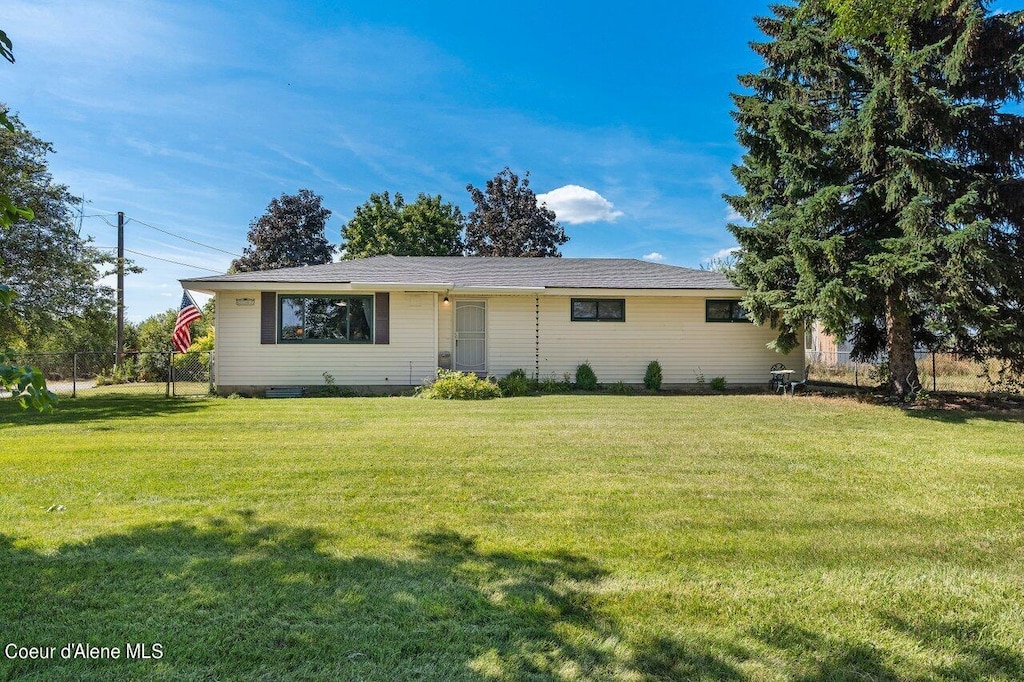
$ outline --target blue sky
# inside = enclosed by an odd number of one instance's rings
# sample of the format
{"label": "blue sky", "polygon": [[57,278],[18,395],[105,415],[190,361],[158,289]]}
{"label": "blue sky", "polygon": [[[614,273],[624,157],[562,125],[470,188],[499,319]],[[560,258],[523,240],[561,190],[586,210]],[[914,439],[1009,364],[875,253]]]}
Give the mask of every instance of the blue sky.
{"label": "blue sky", "polygon": [[[725,227],[729,211],[720,194],[735,189],[729,167],[741,157],[729,112],[737,75],[760,67],[746,43],[759,37],[752,18],[767,11],[767,2],[506,3],[164,2],[4,0],[0,24],[14,42],[17,65],[0,64],[2,99],[42,138],[53,143],[52,175],[88,201],[82,227],[101,247],[115,244],[115,211],[127,213],[126,248],[215,271],[225,271],[232,256],[167,236],[142,223],[234,253],[241,253],[250,220],[262,213],[271,198],[306,187],[318,192],[332,211],[327,237],[337,245],[341,226],[372,191],[439,194],[469,211],[466,183],[481,186],[504,166],[531,173],[531,186],[555,209],[570,236],[565,256],[643,258],[693,267],[735,245]],[[146,272],[127,277],[127,317],[135,321],[177,304],[181,296],[177,279],[211,272],[133,255]]]}

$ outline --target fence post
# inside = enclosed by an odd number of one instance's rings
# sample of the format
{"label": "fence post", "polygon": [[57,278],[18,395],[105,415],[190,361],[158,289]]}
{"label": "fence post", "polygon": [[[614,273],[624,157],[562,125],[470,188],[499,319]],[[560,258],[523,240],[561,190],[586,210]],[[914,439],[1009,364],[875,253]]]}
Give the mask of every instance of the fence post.
{"label": "fence post", "polygon": [[213,396],[214,393],[214,356],[212,351],[209,351],[208,358],[208,393]]}
{"label": "fence post", "polygon": [[165,393],[165,397],[169,399],[172,395],[173,374],[173,349],[168,352],[168,367],[166,388]]}
{"label": "fence post", "polygon": [[73,353],[73,362],[72,385],[72,398],[75,398],[77,394],[77,375],[78,357],[78,353]]}
{"label": "fence post", "polygon": [[931,354],[932,364],[933,393],[937,391],[937,385],[936,362],[936,352],[934,349]]}

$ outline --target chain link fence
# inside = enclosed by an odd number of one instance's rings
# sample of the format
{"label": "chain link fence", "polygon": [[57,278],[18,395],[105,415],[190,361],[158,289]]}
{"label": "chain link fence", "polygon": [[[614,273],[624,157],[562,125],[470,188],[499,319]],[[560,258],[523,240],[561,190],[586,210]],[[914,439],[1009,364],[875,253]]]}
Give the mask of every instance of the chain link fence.
{"label": "chain link fence", "polygon": [[85,395],[161,395],[166,397],[210,395],[214,389],[213,355],[211,351],[197,351],[182,353],[175,351],[144,352],[140,351],[126,351],[119,360],[115,352],[44,353],[20,353],[13,360],[19,364],[28,364],[39,368],[45,376],[49,390],[61,397],[75,397]]}
{"label": "chain link fence", "polygon": [[[167,397],[205,396],[214,393],[215,371],[212,351],[196,351],[184,353],[173,351],[148,352],[132,351],[124,353],[119,363],[114,351],[105,352],[49,353],[21,353],[14,360],[19,364],[29,364],[40,368],[46,378],[49,390],[62,397],[76,397],[82,395],[161,395]],[[946,353],[918,352],[917,359],[919,380],[923,390],[934,392],[974,393],[1007,392],[1024,393],[1024,377],[1002,377],[995,363],[984,364]],[[886,380],[886,365],[884,361],[868,362],[853,361],[849,352],[834,350],[804,350],[810,382],[866,388],[876,387]]]}
{"label": "chain link fence", "polygon": [[[1001,377],[997,363],[980,363],[947,353],[923,351],[916,353],[919,380],[923,390],[933,392],[974,393],[1007,392],[1022,393],[1021,377]],[[834,350],[805,350],[809,381],[813,382],[871,388],[881,384],[887,379],[887,366],[883,359],[873,362],[861,362],[852,360],[849,352]]]}

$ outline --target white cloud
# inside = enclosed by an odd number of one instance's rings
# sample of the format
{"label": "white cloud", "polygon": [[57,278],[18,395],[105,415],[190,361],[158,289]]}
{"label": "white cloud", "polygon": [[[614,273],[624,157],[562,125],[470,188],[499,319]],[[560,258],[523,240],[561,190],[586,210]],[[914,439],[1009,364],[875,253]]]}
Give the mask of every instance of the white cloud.
{"label": "white cloud", "polygon": [[654,262],[660,262],[665,260],[665,256],[660,253],[656,252],[652,252],[642,256],[642,259],[647,261]]}
{"label": "white cloud", "polygon": [[537,196],[538,202],[544,204],[554,212],[559,220],[571,224],[579,224],[597,222],[611,222],[623,215],[623,211],[615,211],[612,203],[595,191],[578,185],[567,185]]}
{"label": "white cloud", "polygon": [[738,251],[740,247],[731,247],[727,248],[721,249],[705,259],[706,262],[718,259],[728,258],[734,255],[736,251]]}
{"label": "white cloud", "polygon": [[734,223],[739,222],[744,220],[743,216],[739,212],[734,209],[730,207],[727,212],[726,217],[727,222]]}

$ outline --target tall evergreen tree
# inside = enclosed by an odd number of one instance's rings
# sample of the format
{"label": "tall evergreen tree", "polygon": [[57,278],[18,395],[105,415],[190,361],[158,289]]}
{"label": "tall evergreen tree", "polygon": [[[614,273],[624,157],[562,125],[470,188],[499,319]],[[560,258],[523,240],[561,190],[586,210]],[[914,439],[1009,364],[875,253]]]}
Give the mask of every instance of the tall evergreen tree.
{"label": "tall evergreen tree", "polygon": [[570,239],[556,219],[555,213],[537,202],[536,195],[529,186],[529,172],[521,178],[507,167],[487,182],[485,190],[466,185],[476,208],[468,216],[466,235],[467,255],[484,256],[537,257],[560,257],[559,247]]}
{"label": "tall evergreen tree", "polygon": [[392,201],[388,192],[372,194],[364,204],[356,208],[353,217],[342,229],[341,233],[345,258],[350,259],[381,255],[412,256],[457,256],[462,254],[463,248],[461,235],[464,227],[464,219],[460,209],[442,200],[441,196],[431,196],[421,193],[413,203],[407,205],[401,193],[396,193]]}
{"label": "tall evergreen tree", "polygon": [[885,36],[889,45],[899,51],[905,50],[909,45],[909,23],[915,19],[932,18],[937,14],[944,0],[808,0],[807,5],[813,8],[823,6],[835,14],[833,33],[842,36],[854,37]]}
{"label": "tall evergreen tree", "polygon": [[322,206],[322,197],[307,189],[302,189],[295,195],[283,194],[277,198],[272,199],[265,214],[251,222],[248,237],[249,245],[244,248],[242,258],[232,261],[231,270],[237,272],[262,270],[330,263],[335,249],[326,239],[325,232],[326,222],[332,212]]}
{"label": "tall evergreen tree", "polygon": [[745,193],[725,198],[750,224],[729,226],[741,247],[734,280],[749,291],[745,304],[755,320],[778,328],[777,348],[795,347],[802,323],[818,318],[828,332],[852,341],[855,357],[866,358],[883,351],[888,358],[890,392],[903,397],[918,383],[914,347],[938,343],[976,358],[998,358],[1015,371],[1024,370],[1024,178],[1024,119],[1006,107],[1021,100],[1024,74],[1022,12],[991,14],[983,0],[948,0],[938,13],[908,20],[905,48],[897,49],[883,36],[845,38],[834,30],[835,15],[813,3],[773,7],[775,16],[757,20],[769,41],[752,45],[767,64],[762,71],[739,78],[750,92],[734,96],[739,140],[748,151],[733,172]]}

